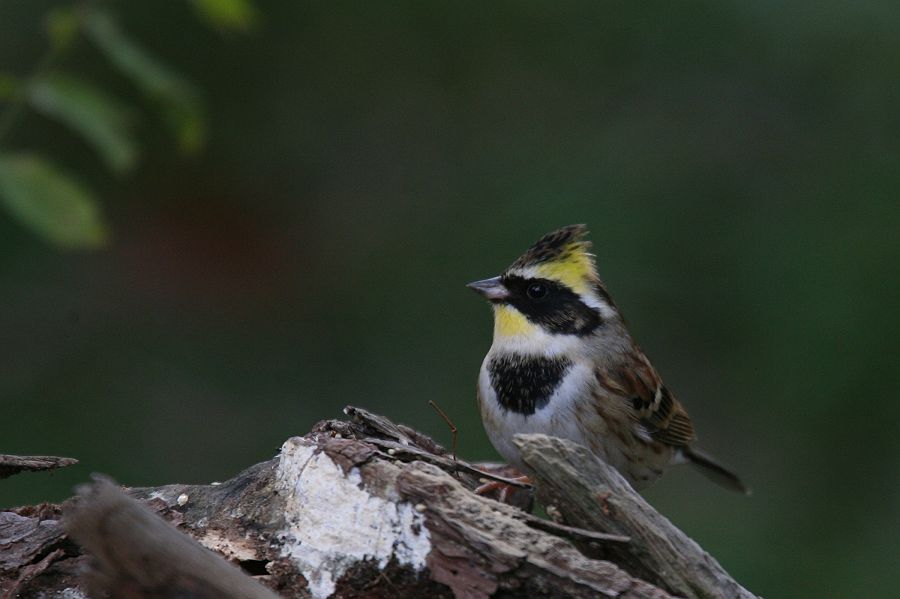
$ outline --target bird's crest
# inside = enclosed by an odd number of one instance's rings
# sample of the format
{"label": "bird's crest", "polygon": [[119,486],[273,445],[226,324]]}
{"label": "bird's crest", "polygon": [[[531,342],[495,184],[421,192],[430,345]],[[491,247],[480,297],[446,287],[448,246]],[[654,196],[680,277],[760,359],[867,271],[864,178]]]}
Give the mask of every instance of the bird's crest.
{"label": "bird's crest", "polygon": [[522,255],[507,269],[506,273],[527,273],[528,275],[562,282],[578,293],[582,293],[598,281],[594,256],[590,253],[591,243],[583,238],[588,234],[586,225],[576,224],[558,229],[543,236]]}

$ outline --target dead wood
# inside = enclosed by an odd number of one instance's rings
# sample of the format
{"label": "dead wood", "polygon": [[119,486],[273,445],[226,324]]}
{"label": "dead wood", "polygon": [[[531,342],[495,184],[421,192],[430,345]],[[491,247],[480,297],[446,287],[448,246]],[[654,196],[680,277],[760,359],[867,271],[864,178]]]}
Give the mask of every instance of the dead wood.
{"label": "dead wood", "polygon": [[168,596],[185,596],[214,599],[275,599],[277,595],[183,533],[154,513],[144,504],[128,496],[108,479],[98,477],[93,484],[80,486],[77,500],[71,505],[64,523],[65,531],[94,558],[89,573],[85,578],[84,588],[90,596],[114,595],[125,599]]}
{"label": "dead wood", "polygon": [[[513,506],[471,493],[484,478],[505,478],[503,470],[485,476],[481,466],[456,460],[428,436],[358,408],[347,408],[348,420],[322,421],[307,435],[286,440],[278,457],[252,467],[223,483],[129,489],[128,497],[103,478],[83,488],[79,496],[59,506],[34,506],[0,513],[0,595],[4,597],[89,598],[112,597],[265,597],[273,592],[282,597],[574,597],[667,598],[675,592],[688,596],[732,597],[734,587],[724,586],[719,594],[704,594],[709,588],[693,584],[676,585],[642,545],[654,537],[636,529],[617,529],[582,516],[564,502],[553,500],[566,523],[542,520]],[[681,580],[693,580],[693,564],[677,560],[671,568],[687,568]],[[531,489],[517,488],[519,504],[530,502]],[[615,509],[630,509],[631,503],[612,503]]]}
{"label": "dead wood", "polygon": [[78,460],[72,458],[49,456],[20,456],[0,454],[0,480],[22,472],[52,470],[77,464]]}
{"label": "dead wood", "polygon": [[756,597],[741,586],[703,549],[645,501],[616,470],[599,460],[585,448],[569,441],[542,435],[517,435],[514,441],[521,450],[523,459],[535,472],[539,499],[559,512],[567,523],[583,528],[630,536],[632,543],[605,546],[605,555],[631,572],[675,594],[691,597],[727,597],[747,599]]}

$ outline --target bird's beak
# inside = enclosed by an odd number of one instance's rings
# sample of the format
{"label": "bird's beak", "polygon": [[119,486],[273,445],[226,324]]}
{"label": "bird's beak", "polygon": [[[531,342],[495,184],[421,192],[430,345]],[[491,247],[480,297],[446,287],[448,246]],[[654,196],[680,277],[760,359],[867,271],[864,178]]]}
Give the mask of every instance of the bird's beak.
{"label": "bird's beak", "polygon": [[509,298],[509,290],[503,284],[499,276],[493,278],[472,282],[466,286],[475,291],[490,301],[501,301]]}

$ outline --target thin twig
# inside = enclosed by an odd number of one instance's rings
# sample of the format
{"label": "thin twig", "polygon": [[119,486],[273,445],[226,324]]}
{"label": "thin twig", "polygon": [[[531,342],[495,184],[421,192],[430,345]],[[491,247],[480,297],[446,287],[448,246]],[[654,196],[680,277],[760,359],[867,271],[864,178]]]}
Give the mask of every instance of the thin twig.
{"label": "thin twig", "polygon": [[632,540],[629,536],[604,533],[557,523],[550,520],[544,519],[522,511],[523,515],[523,519],[530,527],[580,541],[628,543]]}
{"label": "thin twig", "polygon": [[458,429],[452,421],[440,407],[432,400],[427,401],[431,407],[443,418],[445,422],[450,428],[452,436],[452,456],[454,461],[457,461],[457,437]]}
{"label": "thin twig", "polygon": [[372,437],[364,437],[360,440],[394,452],[384,455],[403,461],[421,460],[436,466],[448,472],[455,473],[462,472],[473,476],[503,483],[509,486],[525,489],[531,489],[532,485],[516,480],[487,472],[463,460],[458,459],[454,461],[444,457],[411,445],[405,445],[397,441]]}

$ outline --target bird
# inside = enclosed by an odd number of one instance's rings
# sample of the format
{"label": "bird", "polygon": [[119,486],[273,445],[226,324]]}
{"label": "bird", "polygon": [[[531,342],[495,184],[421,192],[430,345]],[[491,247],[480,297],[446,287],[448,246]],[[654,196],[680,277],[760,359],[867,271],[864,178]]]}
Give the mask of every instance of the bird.
{"label": "bird", "polygon": [[735,473],[695,445],[696,437],[691,418],[631,336],[621,313],[598,274],[586,225],[575,224],[545,234],[498,276],[467,284],[493,305],[493,342],[482,363],[477,381],[477,399],[486,433],[497,452],[527,480],[529,471],[512,439],[518,433],[541,433],[574,441],[617,470],[638,492],[654,482],[673,464],[690,463],[711,480],[731,490],[749,495],[749,490]]}

